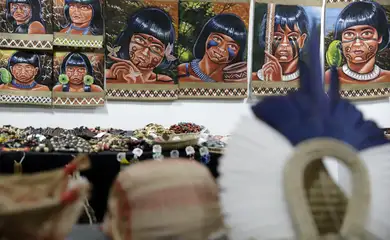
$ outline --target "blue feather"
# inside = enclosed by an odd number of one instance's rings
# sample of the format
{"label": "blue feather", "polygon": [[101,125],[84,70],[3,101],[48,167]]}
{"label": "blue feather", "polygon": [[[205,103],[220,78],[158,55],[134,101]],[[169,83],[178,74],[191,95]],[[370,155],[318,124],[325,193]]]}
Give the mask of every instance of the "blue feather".
{"label": "blue feather", "polygon": [[299,63],[300,73],[300,87],[297,92],[292,92],[285,96],[279,96],[267,97],[257,104],[252,107],[254,114],[261,120],[281,133],[294,145],[296,145],[305,140],[318,137],[327,137],[334,138],[349,144],[359,151],[368,148],[388,143],[389,142],[385,137],[383,132],[374,122],[364,120],[362,113],[352,104],[348,101],[340,98],[338,73],[336,68],[331,68],[331,82],[329,91],[327,96],[324,90],[322,77],[324,73],[320,63],[320,44],[318,30],[313,26],[311,31],[314,33],[309,41],[310,53],[307,62],[310,63],[310,68],[302,59]]}

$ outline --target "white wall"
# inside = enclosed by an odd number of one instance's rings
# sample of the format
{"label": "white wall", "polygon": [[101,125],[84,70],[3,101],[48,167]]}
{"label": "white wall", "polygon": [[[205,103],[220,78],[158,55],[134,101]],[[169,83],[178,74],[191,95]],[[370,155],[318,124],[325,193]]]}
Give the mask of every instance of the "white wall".
{"label": "white wall", "polygon": [[[33,126],[36,127],[54,127],[71,128],[79,126],[86,126],[90,127],[97,126],[130,129],[140,128],[149,123],[153,122],[162,124],[166,126],[182,121],[188,121],[207,126],[213,134],[230,134],[241,115],[248,113],[249,107],[245,100],[233,101],[205,100],[179,100],[174,102],[108,102],[104,108],[90,109],[59,109],[32,107],[0,106],[0,125],[9,124],[19,127]],[[390,105],[388,99],[378,101],[362,102],[357,103],[358,108],[362,111],[365,117],[376,121],[380,127],[390,127]],[[252,45],[253,33],[249,31],[248,40],[248,52],[252,53]],[[250,14],[251,19],[253,20],[254,9],[252,3]],[[251,63],[252,57],[250,53],[247,61]],[[251,21],[249,28],[253,30],[253,21]],[[250,63],[248,67],[248,73],[252,72]],[[324,9],[321,16],[324,20]]]}
{"label": "white wall", "polygon": [[[249,105],[242,100],[241,101],[189,100],[181,100],[171,103],[163,102],[108,102],[105,107],[94,109],[54,109],[50,108],[34,107],[0,106],[0,125],[10,124],[19,127],[33,126],[36,127],[56,127],[71,128],[79,126],[86,126],[90,127],[97,126],[130,129],[142,127],[151,122],[159,123],[167,126],[182,121],[188,121],[207,126],[214,134],[228,134],[232,131],[240,116],[248,113]],[[388,100],[380,101],[358,102],[357,106],[364,114],[366,118],[373,119],[382,127],[390,127],[390,104]]]}

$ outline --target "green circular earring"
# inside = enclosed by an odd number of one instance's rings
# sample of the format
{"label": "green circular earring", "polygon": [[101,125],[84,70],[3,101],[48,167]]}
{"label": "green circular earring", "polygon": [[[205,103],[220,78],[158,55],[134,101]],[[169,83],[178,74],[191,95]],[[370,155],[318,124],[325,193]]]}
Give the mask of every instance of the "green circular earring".
{"label": "green circular earring", "polygon": [[93,84],[94,82],[94,78],[90,75],[85,75],[83,79],[85,85],[89,86]]}
{"label": "green circular earring", "polygon": [[65,74],[60,74],[58,80],[60,84],[64,85],[69,83],[69,79],[67,75]]}
{"label": "green circular earring", "polygon": [[5,84],[7,84],[11,82],[12,80],[12,76],[10,72],[5,68],[0,68],[1,81]]}

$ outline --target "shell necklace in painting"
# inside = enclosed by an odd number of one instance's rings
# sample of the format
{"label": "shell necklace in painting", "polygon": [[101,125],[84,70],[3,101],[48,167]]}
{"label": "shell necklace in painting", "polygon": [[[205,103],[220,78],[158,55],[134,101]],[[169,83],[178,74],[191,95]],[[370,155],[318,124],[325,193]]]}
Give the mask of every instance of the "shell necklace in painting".
{"label": "shell necklace in painting", "polygon": [[206,82],[216,82],[215,80],[211,78],[202,71],[199,66],[200,59],[195,59],[190,62],[190,65],[192,69],[197,76],[198,77],[203,81]]}
{"label": "shell necklace in painting", "polygon": [[381,69],[379,66],[375,65],[374,64],[374,68],[370,73],[362,74],[355,72],[350,69],[346,63],[344,66],[343,64],[342,70],[347,76],[355,80],[362,81],[367,81],[376,79],[380,74],[381,73]]}
{"label": "shell necklace in painting", "polygon": [[12,80],[11,85],[17,88],[22,89],[31,89],[33,88],[37,85],[37,81],[36,83],[35,81],[30,84],[26,85],[20,84],[18,83],[14,80]]}
{"label": "shell necklace in painting", "polygon": [[[300,74],[299,68],[298,70],[290,74],[284,75],[282,75],[282,81],[291,81],[296,79],[299,78]],[[259,79],[264,81],[265,80],[262,69],[261,69],[257,71],[257,75]]]}

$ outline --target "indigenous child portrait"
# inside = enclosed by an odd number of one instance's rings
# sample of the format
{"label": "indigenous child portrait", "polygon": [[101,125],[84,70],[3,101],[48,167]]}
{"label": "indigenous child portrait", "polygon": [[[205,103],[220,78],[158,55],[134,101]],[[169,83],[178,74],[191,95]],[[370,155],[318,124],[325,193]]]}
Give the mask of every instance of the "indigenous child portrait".
{"label": "indigenous child portrait", "polygon": [[[178,3],[175,1],[133,1],[126,4],[124,15],[114,16],[115,9],[111,8],[107,9],[108,15],[113,14],[112,19],[107,22],[106,34],[107,36],[107,53],[106,75],[107,83],[114,84],[175,84],[176,75],[177,59],[175,56],[176,49],[177,29]],[[122,5],[121,1],[111,0],[110,6]],[[117,24],[119,22],[126,24]]]}
{"label": "indigenous child portrait", "polygon": [[58,46],[71,47],[99,48],[103,48],[104,30],[104,21],[103,12],[104,0],[53,0],[53,14],[54,36],[54,45]]}
{"label": "indigenous child portrait", "polygon": [[0,68],[1,80],[0,90],[27,91],[51,91],[52,84],[51,80],[52,66],[51,67],[52,61],[51,56],[43,53],[9,50],[1,50]]}
{"label": "indigenous child portrait", "polygon": [[54,92],[103,92],[104,87],[103,64],[103,54],[75,52],[55,52],[54,59],[55,57],[55,72],[54,76],[57,81],[53,89]]}
{"label": "indigenous child portrait", "polygon": [[329,4],[327,6],[325,49],[326,51],[326,69],[325,80],[328,84],[330,80],[330,66],[337,67],[340,81],[341,84],[362,84],[385,83],[390,83],[389,34],[390,4],[386,5],[382,5],[377,1],[371,1],[366,0],[349,3],[345,3],[344,6]]}
{"label": "indigenous child portrait", "polygon": [[44,25],[44,21],[42,17],[41,4],[40,0],[6,0],[6,18],[9,24],[10,28],[7,32],[15,33],[32,34],[46,34],[46,29]]}
{"label": "indigenous child portrait", "polygon": [[[257,4],[256,8],[255,29],[253,63],[253,69],[255,70],[252,75],[252,81],[288,82],[292,81],[295,82],[299,80],[300,75],[298,63],[302,60],[309,50],[305,47],[311,34],[320,34],[320,32],[309,33],[312,24],[316,24],[320,28],[320,18],[321,8],[313,6],[287,5],[273,4],[273,11],[269,11],[270,6],[265,4]],[[273,24],[268,25],[269,21]]]}
{"label": "indigenous child portrait", "polygon": [[52,49],[53,34],[52,23],[52,0],[0,0],[0,34],[1,36],[0,47],[4,48],[21,49],[35,50],[39,49],[50,50]]}
{"label": "indigenous child portrait", "polygon": [[100,0],[65,0],[63,10],[64,22],[61,26],[60,32],[69,34],[86,35],[103,35],[103,21],[102,8]]}
{"label": "indigenous child portrait", "polygon": [[180,10],[186,13],[181,15],[179,33],[179,60],[181,64],[178,67],[178,75],[179,83],[234,83],[247,81],[246,65],[248,23],[249,19],[248,13],[249,9],[249,3],[244,1],[239,1],[230,3],[222,1],[221,2],[191,1],[184,1],[180,3]]}

